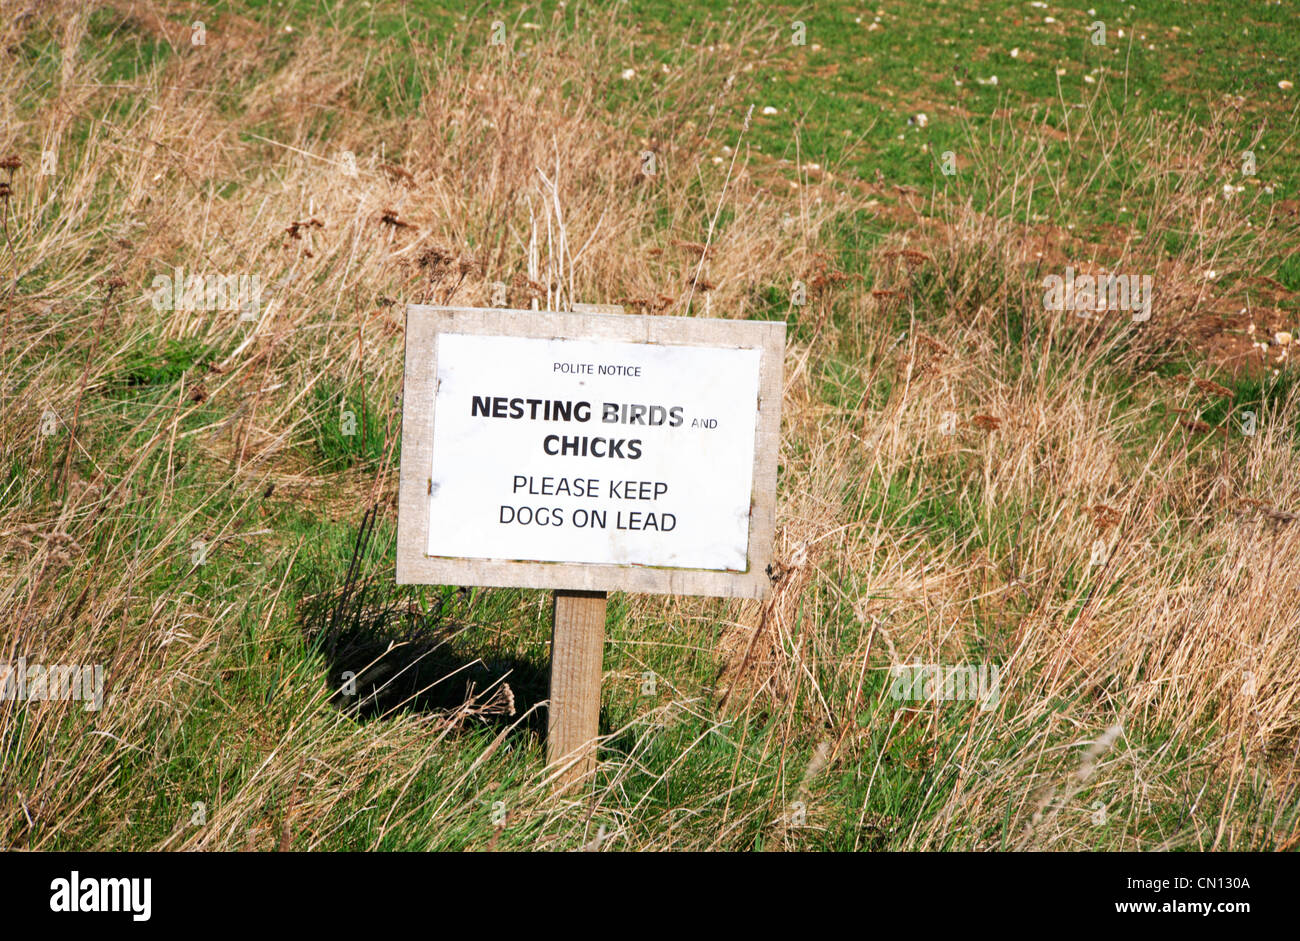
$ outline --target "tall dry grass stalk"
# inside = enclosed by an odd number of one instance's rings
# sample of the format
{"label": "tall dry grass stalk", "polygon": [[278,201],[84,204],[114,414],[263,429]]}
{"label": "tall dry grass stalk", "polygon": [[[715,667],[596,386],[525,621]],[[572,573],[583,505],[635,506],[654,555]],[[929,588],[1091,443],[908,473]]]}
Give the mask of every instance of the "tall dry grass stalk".
{"label": "tall dry grass stalk", "polygon": [[[0,502],[0,661],[104,663],[109,705],[97,714],[65,702],[0,705],[0,844],[19,847],[140,848],[141,821],[166,812],[177,822],[149,844],[168,849],[325,848],[380,807],[359,848],[455,843],[514,773],[509,823],[542,847],[679,848],[800,847],[837,828],[854,848],[1280,847],[1296,843],[1300,565],[1294,391],[1274,402],[1251,441],[1150,424],[1156,405],[1203,408],[1207,394],[1148,373],[1216,294],[1204,269],[1250,276],[1275,234],[1245,227],[1249,204],[1204,201],[1206,169],[1233,151],[1229,124],[1161,126],[1092,103],[1067,131],[1080,157],[1127,147],[1149,236],[1088,243],[1044,218],[1067,218],[1087,193],[1026,134],[1018,151],[975,139],[970,188],[891,202],[813,184],[794,197],[761,182],[772,168],[723,129],[752,103],[734,55],[684,52],[648,95],[619,85],[634,39],[618,17],[554,20],[528,44],[498,48],[461,38],[440,49],[415,48],[423,93],[414,101],[397,81],[401,51],[332,32],[303,33],[291,45],[236,16],[203,48],[151,13],[124,22],[176,48],[129,83],[103,83],[108,66],[75,5],[0,3],[0,49],[49,36],[62,50],[57,83],[44,90],[40,61],[2,53],[0,104],[0,153],[58,151],[58,173],[39,176],[25,157],[6,203],[5,298],[0,427],[7,473]],[[762,288],[808,282],[809,304],[792,306],[774,592],[765,604],[629,597],[618,652],[635,663],[641,644],[717,660],[713,687],[677,690],[609,732],[618,747],[583,802],[555,801],[521,746],[535,711],[487,728],[477,720],[507,709],[499,682],[442,711],[392,710],[365,724],[335,707],[338,679],[295,648],[302,597],[291,573],[314,546],[288,528],[263,525],[270,492],[316,518],[392,529],[404,302],[489,305],[497,281],[515,309],[610,301],[643,312],[743,317],[771,313]],[[1041,274],[1068,262],[1156,273],[1158,317],[1146,329],[1043,310]],[[383,425],[381,456],[361,470],[331,471],[313,451],[313,389],[363,387]],[[995,709],[888,703],[882,676],[903,663],[997,661],[1005,673]],[[186,270],[257,273],[267,288],[255,323],[237,311],[156,311],[147,300],[153,277]],[[169,382],[167,396],[131,409],[113,399],[131,362],[172,342],[218,351]],[[850,276],[834,228],[873,207],[907,218]],[[358,619],[375,615],[388,559],[365,570],[356,552],[346,580]],[[220,591],[201,591],[190,543],[198,537],[232,572]],[[760,63],[774,40],[757,23],[723,37]],[[677,782],[720,738],[736,749],[692,785]],[[665,760],[648,730],[701,729]],[[880,795],[903,764],[917,788],[905,798]],[[1156,249],[1157,234],[1192,233],[1172,256]],[[41,428],[46,412],[58,416],[57,461]],[[1163,837],[1151,815],[1188,808]],[[1109,805],[1112,822],[1099,831],[1090,802]],[[192,826],[187,808],[202,799],[207,824]],[[791,825],[792,800],[807,807],[806,826]]]}

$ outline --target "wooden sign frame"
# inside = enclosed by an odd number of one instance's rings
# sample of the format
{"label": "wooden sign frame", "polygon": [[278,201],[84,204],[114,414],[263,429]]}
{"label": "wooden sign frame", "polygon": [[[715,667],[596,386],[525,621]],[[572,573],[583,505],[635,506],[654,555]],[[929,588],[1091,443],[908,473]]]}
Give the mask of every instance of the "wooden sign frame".
{"label": "wooden sign frame", "polygon": [[[440,584],[557,589],[593,592],[618,591],[751,598],[765,598],[771,586],[767,570],[772,557],[786,325],[782,322],[742,321],[639,315],[626,315],[408,305],[407,314],[396,580],[400,584]],[[435,557],[427,555],[429,517],[428,496],[431,479],[438,337],[445,333],[631,342],[681,346],[754,349],[761,351],[746,570],[728,571],[598,563],[569,563]]]}

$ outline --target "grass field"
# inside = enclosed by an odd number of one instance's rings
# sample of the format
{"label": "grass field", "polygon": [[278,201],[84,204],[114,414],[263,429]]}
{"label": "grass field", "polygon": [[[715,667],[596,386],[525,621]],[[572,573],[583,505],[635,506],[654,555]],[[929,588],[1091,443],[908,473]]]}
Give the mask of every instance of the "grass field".
{"label": "grass field", "polygon": [[[102,664],[105,702],[0,701],[0,848],[65,849],[1283,850],[1300,845],[1300,254],[1300,6],[1293,2],[1016,3],[738,4],[641,0],[474,6],[426,2],[0,2],[0,449],[0,664]],[[544,769],[550,593],[394,584],[405,304],[487,305],[500,282],[512,308],[617,302],[629,312],[789,321],[773,594],[765,603],[615,594],[610,599],[598,772],[557,799]],[[1043,279],[1069,270],[1152,277],[1150,319],[1050,308]],[[994,669],[997,691],[979,702],[895,697],[899,672],[917,664]],[[190,304],[158,288],[190,275],[258,278],[261,303]]]}

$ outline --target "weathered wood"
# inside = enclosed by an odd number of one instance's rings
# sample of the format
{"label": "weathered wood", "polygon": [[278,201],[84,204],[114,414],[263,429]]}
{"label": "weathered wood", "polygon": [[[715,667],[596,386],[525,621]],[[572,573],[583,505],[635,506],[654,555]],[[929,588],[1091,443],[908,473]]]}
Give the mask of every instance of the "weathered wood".
{"label": "weathered wood", "polygon": [[603,591],[559,591],[554,594],[549,711],[548,716],[548,765],[559,772],[554,785],[557,792],[585,779],[596,767],[596,742],[599,732],[600,697],[607,597]]}
{"label": "weathered wood", "polygon": [[[397,583],[505,586],[592,591],[612,591],[755,598],[765,598],[772,585],[766,571],[772,557],[785,331],[785,323],[714,320],[676,317],[413,306],[408,306],[397,559]],[[490,334],[540,338],[569,337],[688,346],[760,349],[761,353],[746,570],[730,571],[645,566],[434,557],[427,554],[429,528],[428,491],[431,482],[434,411],[437,380],[431,364],[435,362],[441,333]]]}

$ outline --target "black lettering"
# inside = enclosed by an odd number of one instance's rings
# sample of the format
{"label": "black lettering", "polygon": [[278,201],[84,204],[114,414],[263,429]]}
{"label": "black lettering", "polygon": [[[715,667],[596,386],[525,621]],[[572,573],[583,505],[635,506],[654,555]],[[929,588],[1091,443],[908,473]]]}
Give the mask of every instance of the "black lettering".
{"label": "black lettering", "polygon": [[683,422],[683,408],[680,406],[676,406],[671,408],[669,413],[671,417],[671,419],[669,423],[670,427],[679,427]]}

